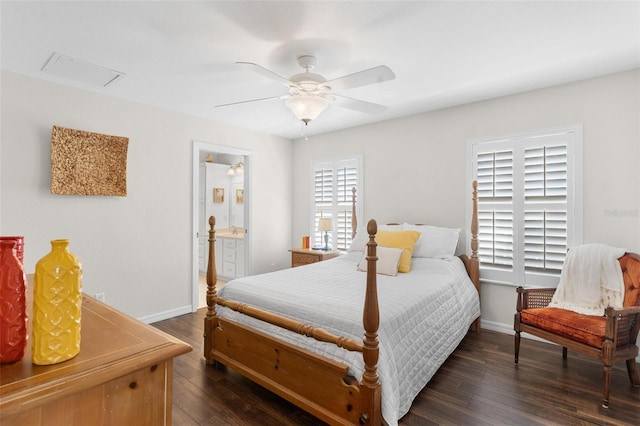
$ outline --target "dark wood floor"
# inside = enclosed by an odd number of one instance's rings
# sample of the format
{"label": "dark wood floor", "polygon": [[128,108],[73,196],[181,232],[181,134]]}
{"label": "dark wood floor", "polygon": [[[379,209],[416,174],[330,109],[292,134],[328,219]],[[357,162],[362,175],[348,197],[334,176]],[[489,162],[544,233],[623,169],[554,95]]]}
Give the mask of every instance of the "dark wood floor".
{"label": "dark wood floor", "polygon": [[[399,421],[403,425],[640,425],[640,388],[631,388],[623,362],[617,365],[613,377],[610,409],[601,409],[602,369],[598,361],[570,351],[568,361],[563,364],[560,347],[529,340],[523,340],[519,367],[513,364],[513,336],[484,330],[478,333],[470,333],[416,398],[409,413]],[[210,425],[321,425],[321,422],[273,394],[230,370],[225,371],[205,365],[202,355],[202,329],[204,310],[152,324],[158,328],[193,345],[194,351],[174,360],[173,426]]]}

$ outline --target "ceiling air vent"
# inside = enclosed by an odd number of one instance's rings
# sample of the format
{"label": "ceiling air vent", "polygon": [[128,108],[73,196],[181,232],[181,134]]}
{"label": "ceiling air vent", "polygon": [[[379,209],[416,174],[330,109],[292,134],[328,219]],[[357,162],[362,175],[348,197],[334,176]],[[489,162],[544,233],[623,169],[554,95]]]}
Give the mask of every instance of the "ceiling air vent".
{"label": "ceiling air vent", "polygon": [[42,71],[50,73],[70,79],[104,87],[106,87],[123,78],[127,74],[117,71],[93,64],[54,52],[44,65]]}

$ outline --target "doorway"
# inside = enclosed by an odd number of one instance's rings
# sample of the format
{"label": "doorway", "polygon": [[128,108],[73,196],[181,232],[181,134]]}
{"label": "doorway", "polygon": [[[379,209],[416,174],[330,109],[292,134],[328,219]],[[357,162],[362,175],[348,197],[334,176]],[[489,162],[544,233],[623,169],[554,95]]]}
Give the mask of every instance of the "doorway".
{"label": "doorway", "polygon": [[237,257],[242,260],[235,263],[233,273],[229,273],[229,267],[225,271],[226,275],[248,276],[251,266],[249,254],[251,245],[250,221],[251,191],[251,151],[199,141],[194,141],[193,150],[193,204],[192,211],[193,215],[192,280],[192,311],[195,312],[201,306],[205,296],[202,289],[203,276],[206,271],[208,256],[208,220],[210,215],[216,216],[216,262],[218,277],[227,280],[235,276],[221,276],[223,269],[222,261],[223,237],[227,232],[236,246]]}

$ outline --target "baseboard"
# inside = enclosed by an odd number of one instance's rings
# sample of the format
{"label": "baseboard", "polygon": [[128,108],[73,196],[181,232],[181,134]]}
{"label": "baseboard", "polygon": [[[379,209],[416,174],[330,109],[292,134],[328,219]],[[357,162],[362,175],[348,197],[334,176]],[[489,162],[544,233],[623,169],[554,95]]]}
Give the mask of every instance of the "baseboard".
{"label": "baseboard", "polygon": [[485,329],[506,334],[514,334],[513,326],[509,324],[500,323],[492,321],[488,321],[481,318],[481,329]]}
{"label": "baseboard", "polygon": [[150,315],[139,317],[138,320],[144,323],[149,324],[157,322],[178,316],[186,314],[192,313],[192,305],[185,305],[185,306],[178,308],[157,313]]}
{"label": "baseboard", "polygon": [[[506,334],[514,335],[513,325],[509,324],[500,323],[491,321],[486,321],[481,319],[481,329],[489,330]],[[547,343],[556,344],[529,334],[524,332],[522,332],[520,337]],[[640,354],[636,358],[636,362],[640,363]]]}
{"label": "baseboard", "polygon": [[[485,329],[510,335],[514,335],[513,324],[507,324],[490,321],[486,321],[481,319],[481,329]],[[545,340],[529,334],[525,332],[521,333],[521,337],[542,342],[551,343]]]}

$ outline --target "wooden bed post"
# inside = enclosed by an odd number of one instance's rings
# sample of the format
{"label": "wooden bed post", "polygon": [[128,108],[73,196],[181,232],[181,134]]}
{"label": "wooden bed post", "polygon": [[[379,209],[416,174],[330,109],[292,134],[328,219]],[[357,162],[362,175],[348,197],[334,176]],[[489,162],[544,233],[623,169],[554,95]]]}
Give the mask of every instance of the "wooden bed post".
{"label": "wooden bed post", "polygon": [[379,345],[377,332],[379,327],[379,307],[378,303],[376,270],[377,254],[375,236],[377,232],[377,224],[375,220],[369,220],[367,227],[367,231],[369,235],[369,241],[367,245],[367,275],[366,290],[363,314],[363,324],[365,332],[363,343],[363,357],[365,369],[362,378],[363,393],[369,403],[369,412],[365,411],[361,414],[360,423],[365,424],[371,421],[371,425],[381,425],[382,413],[376,411],[381,409],[381,386],[378,379],[377,366],[379,355]]}
{"label": "wooden bed post", "polygon": [[209,254],[206,278],[207,288],[206,296],[207,310],[204,322],[204,353],[207,364],[211,365],[215,362],[211,355],[214,344],[214,330],[218,325],[214,298],[217,297],[216,285],[217,281],[217,274],[215,258],[215,216],[210,216],[209,221],[210,228],[208,241],[209,243]]}
{"label": "wooden bed post", "polygon": [[351,237],[352,241],[355,237],[357,232],[357,221],[356,200],[356,186],[352,187],[352,207],[351,222],[352,232]]}
{"label": "wooden bed post", "polygon": [[[477,202],[478,198],[477,193],[478,183],[475,179],[472,184],[472,208],[471,231],[471,246],[470,269],[469,273],[471,281],[473,282],[478,291],[480,297],[480,277],[478,253],[479,242],[478,239],[478,209]],[[480,330],[480,317],[473,322],[472,328],[475,332]]]}
{"label": "wooden bed post", "polygon": [[[471,259],[478,265],[479,265],[478,254],[479,241],[478,240],[478,219],[477,194],[478,182],[473,180],[472,187],[472,202],[471,237],[471,248],[472,252]],[[479,266],[478,267],[475,272],[477,273],[476,276],[471,276],[473,283],[479,282]]]}

